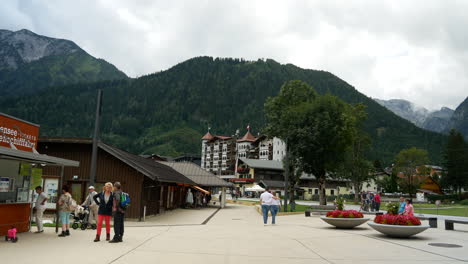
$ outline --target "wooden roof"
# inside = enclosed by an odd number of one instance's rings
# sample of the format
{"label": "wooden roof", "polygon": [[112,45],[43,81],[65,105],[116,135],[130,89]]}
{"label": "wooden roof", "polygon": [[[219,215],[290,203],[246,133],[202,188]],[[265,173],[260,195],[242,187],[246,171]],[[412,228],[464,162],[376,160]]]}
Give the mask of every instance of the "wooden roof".
{"label": "wooden roof", "polygon": [[250,133],[250,130],[248,130],[244,136],[240,139],[239,138],[238,142],[255,142],[257,138]]}
{"label": "wooden roof", "polygon": [[[125,151],[113,146],[108,145],[102,142],[99,142],[98,147],[121,161],[147,177],[158,182],[175,183],[194,185],[196,185],[196,183],[170,167],[154,161],[154,160],[145,158],[141,156]],[[78,144],[84,144],[88,145],[92,144],[92,139],[88,138],[52,138],[45,137],[39,138],[39,142]]]}

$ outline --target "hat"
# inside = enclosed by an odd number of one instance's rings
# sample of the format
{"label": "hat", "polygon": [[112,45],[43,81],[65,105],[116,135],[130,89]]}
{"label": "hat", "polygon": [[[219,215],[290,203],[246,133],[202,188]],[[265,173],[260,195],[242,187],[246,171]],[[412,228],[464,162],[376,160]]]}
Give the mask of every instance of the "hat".
{"label": "hat", "polygon": [[88,190],[89,189],[95,189],[94,186],[89,186]]}

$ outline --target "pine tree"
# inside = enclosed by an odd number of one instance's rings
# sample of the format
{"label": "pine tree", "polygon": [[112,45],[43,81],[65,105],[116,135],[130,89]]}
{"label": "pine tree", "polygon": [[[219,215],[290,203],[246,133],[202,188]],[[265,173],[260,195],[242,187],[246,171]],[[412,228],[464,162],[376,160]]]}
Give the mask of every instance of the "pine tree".
{"label": "pine tree", "polygon": [[467,145],[462,135],[456,130],[452,129],[450,132],[444,155],[445,161],[445,166],[447,170],[447,175],[443,178],[444,186],[448,186],[450,187],[459,194],[461,194],[461,189],[468,185],[468,164]]}

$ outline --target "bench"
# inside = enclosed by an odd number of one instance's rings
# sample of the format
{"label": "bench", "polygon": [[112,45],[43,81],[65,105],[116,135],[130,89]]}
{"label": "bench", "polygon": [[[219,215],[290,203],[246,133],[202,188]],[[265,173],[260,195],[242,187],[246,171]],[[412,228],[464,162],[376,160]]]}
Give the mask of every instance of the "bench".
{"label": "bench", "polygon": [[461,224],[468,224],[468,221],[464,220],[458,220],[446,219],[445,222],[445,230],[454,230],[454,223]]}
{"label": "bench", "polygon": [[419,216],[415,216],[421,220],[429,220],[429,224],[430,228],[437,228],[438,226],[438,219],[435,217],[431,217]]}
{"label": "bench", "polygon": [[316,212],[320,214],[323,214],[329,211],[335,210],[335,205],[313,205],[306,209],[305,211],[305,215],[306,217],[310,217],[311,216],[311,212]]}

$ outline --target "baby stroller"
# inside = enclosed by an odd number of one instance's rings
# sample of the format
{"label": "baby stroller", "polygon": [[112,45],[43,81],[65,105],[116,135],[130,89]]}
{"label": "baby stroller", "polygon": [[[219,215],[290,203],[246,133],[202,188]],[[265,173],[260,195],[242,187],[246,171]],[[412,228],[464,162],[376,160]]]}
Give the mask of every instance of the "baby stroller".
{"label": "baby stroller", "polygon": [[90,224],[89,221],[89,209],[86,205],[85,207],[78,206],[75,211],[70,214],[73,216],[74,222],[73,220],[72,228],[76,230],[76,229],[80,228],[81,230],[85,230],[89,227],[93,228],[91,229],[96,229],[96,225],[94,224]]}

